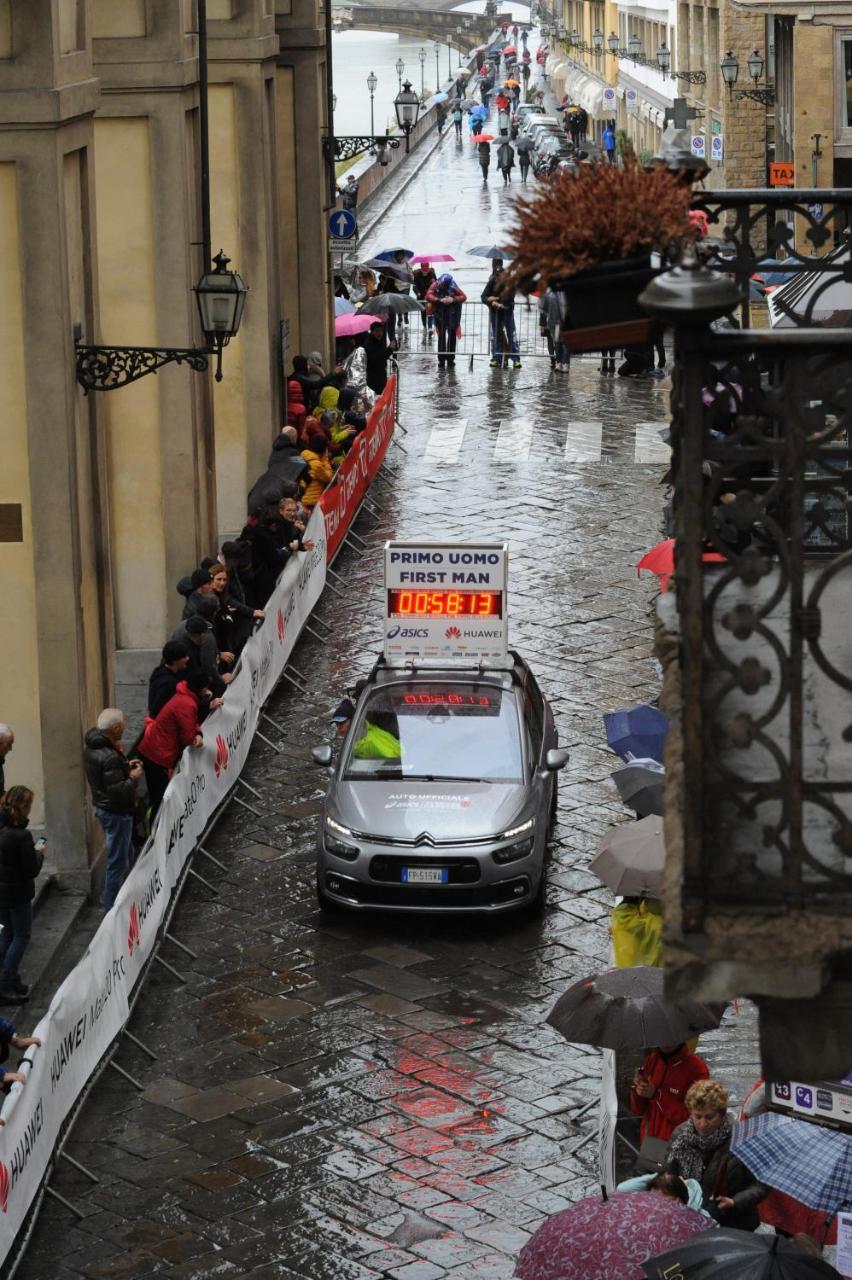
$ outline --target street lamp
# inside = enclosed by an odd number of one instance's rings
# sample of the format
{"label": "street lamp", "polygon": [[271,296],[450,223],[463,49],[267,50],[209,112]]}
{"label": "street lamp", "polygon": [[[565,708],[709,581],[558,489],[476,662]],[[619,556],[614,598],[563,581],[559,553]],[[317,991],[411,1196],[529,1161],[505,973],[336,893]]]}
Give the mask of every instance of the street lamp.
{"label": "street lamp", "polygon": [[221,359],[223,348],[239,330],[248,290],[238,273],[227,269],[230,260],[221,249],[213,260],[216,269],[205,273],[194,288],[203,332],[209,345],[217,354],[216,381],[222,381]]}
{"label": "street lamp", "polygon": [[452,66],[451,57],[452,49],[450,37],[448,33],[447,40],[448,66],[448,78],[452,78]]}
{"label": "street lamp", "polygon": [[410,134],[417,122],[420,108],[420,101],[417,95],[413,92],[410,82],[406,81],[394,100],[395,109],[399,126],[405,134],[405,144],[406,154],[409,153]]}
{"label": "street lamp", "polygon": [[405,68],[405,64],[403,59],[400,57],[396,60],[395,67],[398,78],[398,88],[402,89],[402,78]]}
{"label": "street lamp", "polygon": [[439,65],[440,57],[440,46],[437,42],[434,47],[436,62],[436,92],[440,91],[440,69]]}
{"label": "street lamp", "polygon": [[739,64],[737,59],[730,49],[726,54],[720,65],[722,76],[725,83],[729,89],[729,93],[732,97],[733,89],[733,85],[737,82],[739,71]]}
{"label": "street lamp", "polygon": [[592,34],[593,49],[595,56],[600,56],[603,50],[604,38],[604,34],[600,28],[596,28]]}
{"label": "street lamp", "polygon": [[638,56],[641,50],[641,41],[638,35],[634,32],[629,36],[627,46],[629,54],[635,63]]}
{"label": "street lamp", "polygon": [[706,84],[706,74],[703,70],[699,71],[671,71],[671,53],[666,43],[662,42],[656,52],[656,61],[661,74],[676,79],[683,79],[690,84]]}
{"label": "street lamp", "polygon": [[464,30],[461,24],[456,27],[456,32],[458,40],[458,66],[462,67],[462,37]]}
{"label": "street lamp", "polygon": [[764,58],[758,50],[754,49],[747,60],[747,64],[750,76],[756,84],[763,74],[764,66]]}
{"label": "street lamp", "polygon": [[367,85],[370,95],[370,108],[371,126],[370,131],[371,135],[375,134],[374,119],[374,97],[378,82],[378,78],[372,70],[367,77]]}
{"label": "street lamp", "polygon": [[332,113],[336,112],[336,108],[338,99],[337,94],[333,92],[332,95]]}
{"label": "street lamp", "polygon": [[418,58],[421,66],[421,98],[425,98],[425,63],[427,58],[427,54],[425,48],[421,47],[418,54]]}
{"label": "street lamp", "polygon": [[720,66],[723,78],[728,87],[730,99],[750,99],[764,105],[772,105],[775,100],[775,89],[770,86],[758,87],[757,82],[763,73],[765,62],[759,50],[755,49],[746,61],[754,85],[752,89],[737,90],[735,95],[733,87],[739,76],[739,63],[732,51],[728,51]]}
{"label": "street lamp", "polygon": [[671,53],[665,42],[661,43],[656,52],[656,58],[659,69],[663,75],[667,75],[670,69],[671,63]]}
{"label": "street lamp", "polygon": [[607,45],[609,50],[612,55],[616,55],[619,48],[619,37],[615,32],[611,32],[607,39]]}

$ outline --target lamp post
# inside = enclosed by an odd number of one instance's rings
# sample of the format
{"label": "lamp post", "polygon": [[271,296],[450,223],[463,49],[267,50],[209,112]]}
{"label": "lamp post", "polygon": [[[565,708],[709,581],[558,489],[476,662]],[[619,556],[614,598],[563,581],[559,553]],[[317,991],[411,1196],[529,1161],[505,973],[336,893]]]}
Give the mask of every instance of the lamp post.
{"label": "lamp post", "polygon": [[448,68],[448,78],[452,79],[452,64],[451,57],[452,51],[451,38],[448,33],[447,40]]}
{"label": "lamp post", "polygon": [[758,81],[763,73],[765,62],[760,50],[754,49],[746,61],[754,87],[750,89],[738,90],[734,94],[734,89],[739,73],[739,61],[733,52],[729,50],[720,64],[723,80],[727,84],[730,98],[749,99],[765,105],[771,105],[775,100],[775,89],[770,86],[758,86]]}
{"label": "lamp post", "polygon": [[637,58],[641,51],[641,42],[639,36],[634,32],[629,36],[627,46],[628,52],[635,64]]}
{"label": "lamp post", "polygon": [[440,46],[437,42],[434,47],[436,62],[436,92],[440,92],[440,68],[439,64],[440,60]]}
{"label": "lamp post", "polygon": [[337,100],[338,102],[337,94],[333,92],[332,95],[332,113],[336,112]]}
{"label": "lamp post", "polygon": [[416,93],[412,89],[410,82],[406,80],[404,85],[397,94],[394,103],[398,123],[405,135],[405,146],[406,154],[409,153],[410,134],[417,122],[420,108],[420,101]]}
{"label": "lamp post", "polygon": [[402,89],[402,79],[405,68],[405,64],[403,59],[400,56],[396,61],[395,68],[398,78],[398,89]]}
{"label": "lamp post", "polygon": [[367,85],[370,96],[370,116],[371,122],[370,133],[375,135],[374,118],[374,97],[378,82],[378,78],[372,70],[367,77]]}
{"label": "lamp post", "polygon": [[462,67],[462,37],[464,30],[463,25],[458,25],[456,28],[456,32],[458,40],[458,66]]}
{"label": "lamp post", "polygon": [[425,98],[425,64],[427,56],[425,47],[421,47],[418,54],[418,58],[421,66],[421,99]]}

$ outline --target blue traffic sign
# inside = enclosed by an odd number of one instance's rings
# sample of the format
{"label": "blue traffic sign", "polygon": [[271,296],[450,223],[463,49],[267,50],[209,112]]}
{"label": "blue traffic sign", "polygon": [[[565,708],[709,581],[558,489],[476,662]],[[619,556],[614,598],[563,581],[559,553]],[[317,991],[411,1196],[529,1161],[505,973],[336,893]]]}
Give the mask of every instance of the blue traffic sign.
{"label": "blue traffic sign", "polygon": [[357,218],[355,212],[345,209],[343,210],[334,210],[329,214],[328,223],[329,234],[336,239],[350,239],[357,234]]}

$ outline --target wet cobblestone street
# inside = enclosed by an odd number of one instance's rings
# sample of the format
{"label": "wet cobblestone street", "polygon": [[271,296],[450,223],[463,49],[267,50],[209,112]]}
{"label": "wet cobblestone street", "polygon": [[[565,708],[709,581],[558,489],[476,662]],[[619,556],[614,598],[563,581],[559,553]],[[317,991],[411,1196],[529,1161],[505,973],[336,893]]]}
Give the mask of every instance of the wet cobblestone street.
{"label": "wet cobblestone street", "polygon": [[[661,536],[663,451],[637,452],[637,424],[664,424],[669,396],[659,383],[600,378],[596,359],[577,360],[570,375],[551,374],[546,361],[526,362],[518,373],[487,369],[484,359],[441,375],[427,358],[403,358],[400,439],[375,495],[380,517],[363,516],[356,528],[368,551],[345,550],[337,562],[344,598],[327,591],[318,613],[334,628],[327,645],[306,634],[293,658],[310,686],[303,696],[282,683],[269,708],[284,755],[256,740],[245,777],[261,794],[259,818],[232,804],[207,846],[228,870],[196,864],[219,894],[191,882],[174,919],[173,933],[199,956],[167,952],[186,983],[155,966],[130,1027],[159,1057],[152,1063],[126,1042],[118,1059],[145,1087],[141,1095],[111,1071],[98,1083],[76,1126],[68,1151],[99,1175],[97,1187],[64,1164],[53,1183],[87,1215],[77,1224],[62,1205],[46,1201],[18,1280],[163,1276],[178,1280],[250,1276],[256,1280],[496,1280],[512,1276],[518,1252],[541,1221],[597,1185],[596,1142],[574,1149],[597,1123],[594,1110],[577,1127],[569,1112],[597,1095],[600,1069],[598,1052],[567,1045],[543,1020],[568,984],[608,963],[610,894],[585,868],[610,825],[629,818],[608,776],[617,759],[605,748],[603,712],[658,696],[659,673],[651,652],[654,580],[637,578],[634,562]],[[561,777],[542,919],[452,920],[320,916],[314,890],[314,831],[325,775],[310,759],[310,746],[334,739],[329,714],[346,686],[369,669],[381,642],[381,546],[388,537],[509,540],[510,643],[527,657],[548,697],[571,760]],[[400,243],[422,252],[484,241],[505,227],[507,197],[482,187],[473,157],[446,140],[364,250]],[[736,1088],[735,1014],[708,1043],[707,1056]],[[575,424],[601,424],[596,461],[570,447]],[[455,273],[470,291],[484,270],[471,259]],[[453,214],[442,231],[441,206]],[[442,437],[440,426],[465,423]]]}

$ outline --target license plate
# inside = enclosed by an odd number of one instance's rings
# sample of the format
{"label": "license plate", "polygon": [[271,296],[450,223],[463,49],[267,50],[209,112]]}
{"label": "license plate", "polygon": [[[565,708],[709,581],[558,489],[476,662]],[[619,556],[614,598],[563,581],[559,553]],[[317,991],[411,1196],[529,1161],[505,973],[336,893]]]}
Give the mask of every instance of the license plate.
{"label": "license plate", "polygon": [[448,868],[403,868],[401,872],[402,883],[423,884],[446,884],[448,880]]}

